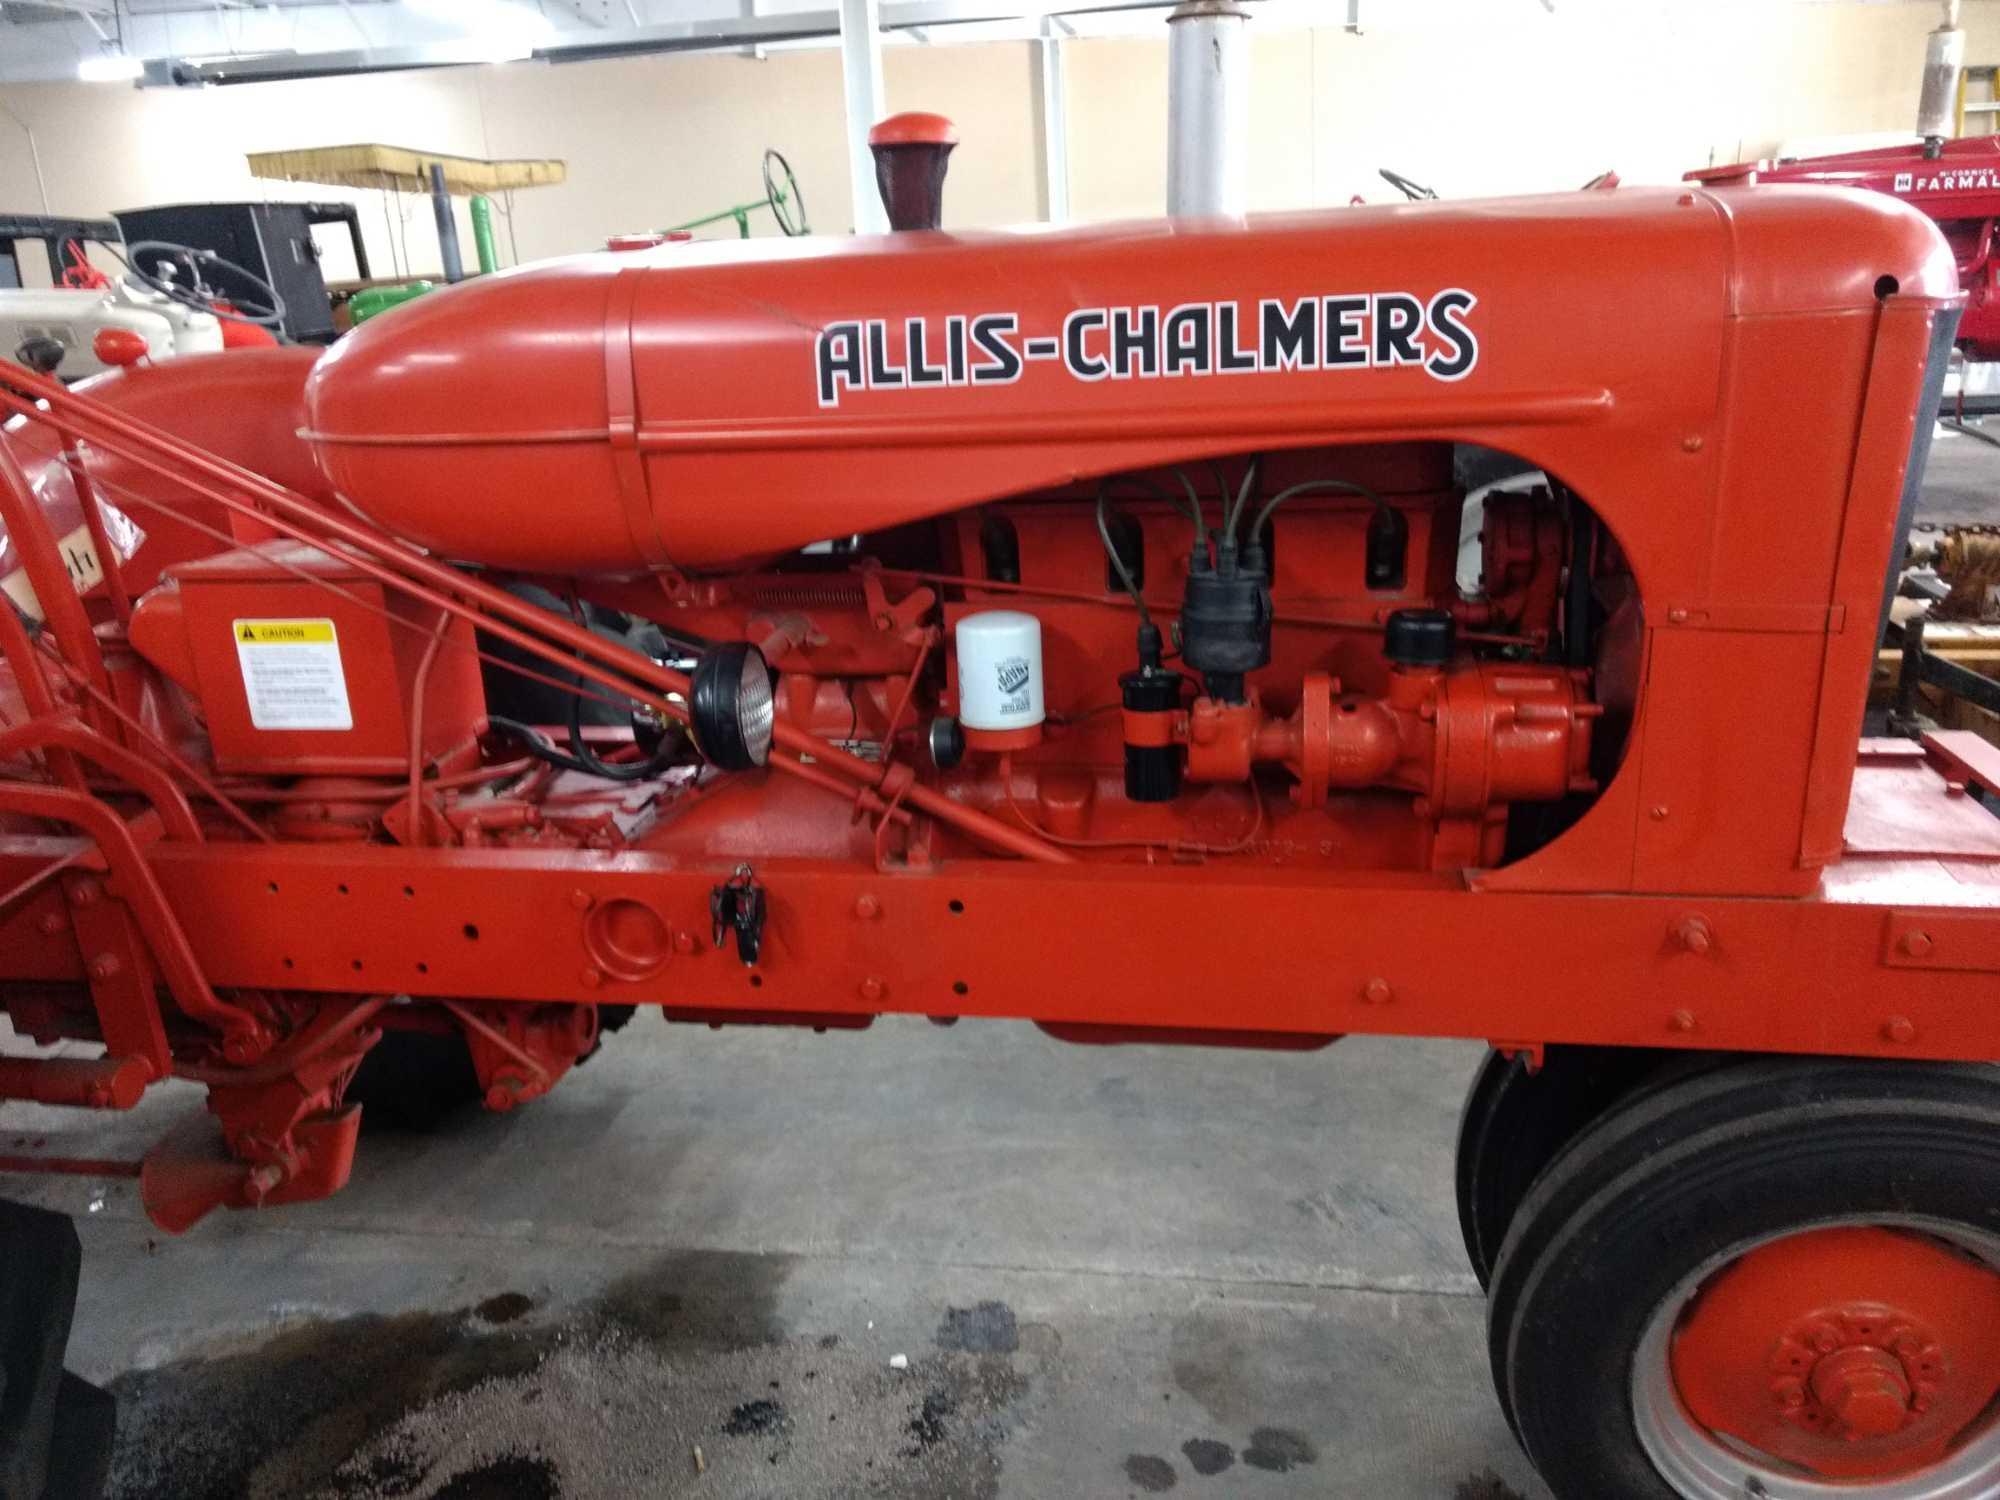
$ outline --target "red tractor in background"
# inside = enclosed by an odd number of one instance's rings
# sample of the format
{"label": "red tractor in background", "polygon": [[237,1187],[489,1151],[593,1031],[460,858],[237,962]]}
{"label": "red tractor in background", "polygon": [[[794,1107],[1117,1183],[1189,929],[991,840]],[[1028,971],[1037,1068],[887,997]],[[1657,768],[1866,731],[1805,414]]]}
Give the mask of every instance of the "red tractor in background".
{"label": "red tractor in background", "polygon": [[2000,246],[1996,246],[1996,226],[2000,226],[2000,134],[1978,137],[1873,148],[1844,153],[1724,166],[1688,173],[1688,180],[1708,185],[1797,184],[1858,188],[1884,193],[1904,201],[1936,222],[1951,248],[1966,303],[1956,342],[1968,361],[2000,361]]}

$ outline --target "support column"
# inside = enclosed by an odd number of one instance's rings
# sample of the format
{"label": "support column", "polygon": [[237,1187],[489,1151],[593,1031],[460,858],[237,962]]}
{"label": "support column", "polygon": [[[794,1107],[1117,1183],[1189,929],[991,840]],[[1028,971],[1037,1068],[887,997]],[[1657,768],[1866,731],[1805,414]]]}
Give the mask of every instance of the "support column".
{"label": "support column", "polygon": [[886,233],[890,225],[876,185],[874,162],[868,139],[872,126],[885,115],[881,46],[880,0],[840,0],[841,44],[854,225],[857,233]]}
{"label": "support column", "polygon": [[1063,223],[1071,217],[1067,137],[1066,73],[1061,22],[1055,17],[1044,18],[1037,43],[1037,78],[1040,136],[1041,194],[1040,211],[1044,222]]}
{"label": "support column", "polygon": [[1248,132],[1248,11],[1236,0],[1185,0],[1168,17],[1170,41],[1169,171],[1167,212],[1171,216],[1241,216],[1247,209]]}

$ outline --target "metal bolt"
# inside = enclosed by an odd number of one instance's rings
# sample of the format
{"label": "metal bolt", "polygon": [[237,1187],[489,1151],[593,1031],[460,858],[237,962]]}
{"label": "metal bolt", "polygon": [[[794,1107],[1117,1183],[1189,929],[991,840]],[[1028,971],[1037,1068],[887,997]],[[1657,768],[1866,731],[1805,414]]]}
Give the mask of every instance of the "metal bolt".
{"label": "metal bolt", "polygon": [[593,904],[594,898],[586,891],[580,888],[572,890],[569,900],[573,908],[579,911],[588,910]]}
{"label": "metal bolt", "polygon": [[1362,998],[1366,1003],[1378,1005],[1390,1003],[1394,997],[1394,990],[1386,979],[1379,977],[1370,979],[1363,988]]}
{"label": "metal bolt", "polygon": [[1699,452],[1703,449],[1705,442],[1704,438],[1699,434],[1690,434],[1683,438],[1682,445],[1684,451],[1691,454]]}
{"label": "metal bolt", "polygon": [[1930,936],[1926,932],[1913,930],[1904,934],[1901,941],[1901,949],[1907,955],[1914,957],[1924,957],[1932,951],[1934,945]]}
{"label": "metal bolt", "polygon": [[1711,951],[1713,944],[1713,933],[1706,919],[1698,915],[1691,915],[1682,919],[1674,929],[1674,935],[1688,951],[1697,955],[1705,955]]}
{"label": "metal bolt", "polygon": [[51,911],[42,916],[38,924],[40,932],[47,936],[57,936],[65,930],[67,923],[63,915],[59,912]]}
{"label": "metal bolt", "polygon": [[1917,1028],[1911,1020],[1902,1016],[1894,1016],[1887,1020],[1882,1029],[1882,1034],[1887,1040],[1900,1044],[1908,1044],[1917,1037]]}
{"label": "metal bolt", "polygon": [[253,1168],[246,1174],[242,1189],[245,1200],[252,1205],[261,1205],[268,1194],[282,1184],[285,1175],[283,1169],[275,1164],[268,1163]]}
{"label": "metal bolt", "polygon": [[239,1033],[225,1038],[223,1046],[224,1057],[230,1062],[241,1064],[251,1060],[257,1055],[257,1046],[255,1038]]}
{"label": "metal bolt", "polygon": [[673,946],[675,951],[684,955],[694,952],[697,946],[696,940],[693,934],[686,930],[677,930],[673,936]]}
{"label": "metal bolt", "polygon": [[583,969],[580,976],[581,982],[585,987],[595,988],[602,984],[603,974],[595,965],[586,965]]}
{"label": "metal bolt", "polygon": [[1773,1395],[1786,1409],[1795,1409],[1803,1405],[1805,1400],[1805,1390],[1803,1381],[1794,1377],[1785,1377],[1774,1382],[1772,1388]]}
{"label": "metal bolt", "polygon": [[1667,806],[1663,804],[1653,806],[1650,810],[1650,816],[1654,821],[1665,821],[1670,813]]}
{"label": "metal bolt", "polygon": [[854,914],[860,919],[872,919],[880,915],[881,907],[877,899],[871,894],[863,893],[854,902]]}
{"label": "metal bolt", "polygon": [[1853,1434],[1865,1437],[1885,1437],[1900,1431],[1909,1421],[1912,1394],[1901,1366],[1891,1355],[1866,1345],[1843,1349],[1820,1361],[1811,1374],[1813,1396]]}
{"label": "metal bolt", "polygon": [[879,977],[869,976],[862,980],[859,987],[859,994],[863,1000],[873,1003],[881,1001],[886,994],[887,986]]}
{"label": "metal bolt", "polygon": [[1697,1018],[1691,1010],[1677,1009],[1670,1018],[1669,1025],[1673,1031],[1684,1034],[1694,1032],[1697,1028]]}
{"label": "metal bolt", "polygon": [[1684,607],[1672,607],[1668,613],[1669,620],[1674,623],[1685,623],[1689,617],[1689,610]]}
{"label": "metal bolt", "polygon": [[69,891],[69,901],[77,907],[86,907],[96,902],[99,892],[96,882],[89,880],[82,880],[74,884]]}
{"label": "metal bolt", "polygon": [[120,972],[122,967],[117,957],[109,953],[95,955],[90,962],[89,968],[90,976],[100,981],[111,979]]}

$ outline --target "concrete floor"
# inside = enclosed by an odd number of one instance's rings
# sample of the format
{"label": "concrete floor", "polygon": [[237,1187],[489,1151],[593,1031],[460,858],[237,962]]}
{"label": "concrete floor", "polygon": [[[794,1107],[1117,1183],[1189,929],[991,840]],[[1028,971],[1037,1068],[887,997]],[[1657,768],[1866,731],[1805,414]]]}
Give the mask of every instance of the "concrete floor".
{"label": "concrete floor", "polygon": [[[1470,1045],[1355,1040],[1314,1055],[1064,1047],[1023,1025],[893,1019],[851,1036],[670,1028],[644,1015],[551,1097],[506,1117],[467,1112],[427,1135],[371,1134],[349,1189],[325,1204],[215,1217],[178,1240],[152,1230],[128,1181],[3,1179],[0,1188],[77,1214],[87,1255],[71,1365],[125,1398],[115,1493],[120,1496],[623,1500],[628,1496],[1091,1500],[1162,1493],[1426,1500],[1543,1499],[1488,1390],[1481,1298],[1464,1265],[1451,1202],[1451,1147],[1457,1104],[1480,1052]],[[134,1156],[199,1096],[174,1085],[125,1118],[0,1106],[0,1141],[62,1155]]]}
{"label": "concrete floor", "polygon": [[[326,1204],[215,1217],[176,1241],[147,1225],[130,1182],[0,1177],[0,1190],[77,1214],[87,1256],[71,1364],[124,1398],[114,1495],[182,1500],[623,1500],[636,1495],[734,1500],[1113,1500],[1155,1494],[1396,1500],[1546,1500],[1496,1409],[1486,1375],[1483,1302],[1465,1266],[1451,1201],[1451,1137],[1477,1046],[1356,1040],[1314,1056],[1065,1047],[1022,1025],[891,1020],[853,1037],[672,1028],[644,1015],[550,1098],[505,1118],[469,1111],[427,1135],[369,1134],[351,1187]],[[200,1095],[175,1085],[123,1118],[0,1105],[0,1142],[57,1155],[135,1158]],[[1922,515],[1938,524],[2000,523],[2000,449],[1944,434],[1934,449]]]}
{"label": "concrete floor", "polygon": [[[2000,524],[2000,447],[1951,431],[1939,429],[1927,464],[1918,520],[1938,527]],[[1986,418],[1974,425],[2000,439],[2000,418]]]}

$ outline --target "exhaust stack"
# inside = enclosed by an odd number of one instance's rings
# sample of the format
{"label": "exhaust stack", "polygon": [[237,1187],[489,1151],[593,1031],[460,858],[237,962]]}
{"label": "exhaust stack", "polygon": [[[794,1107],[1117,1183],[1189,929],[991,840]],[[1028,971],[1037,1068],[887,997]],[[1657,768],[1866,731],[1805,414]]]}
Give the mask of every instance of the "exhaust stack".
{"label": "exhaust stack", "polygon": [[1169,170],[1168,212],[1170,216],[1241,216],[1247,207],[1249,12],[1238,0],[1186,0],[1168,16],[1170,41]]}
{"label": "exhaust stack", "polygon": [[1946,0],[1944,23],[1929,34],[1916,133],[1924,140],[1927,155],[1933,158],[1940,154],[1944,141],[1956,135],[1958,96],[1966,57],[1966,36],[1959,26],[1960,0]]}

